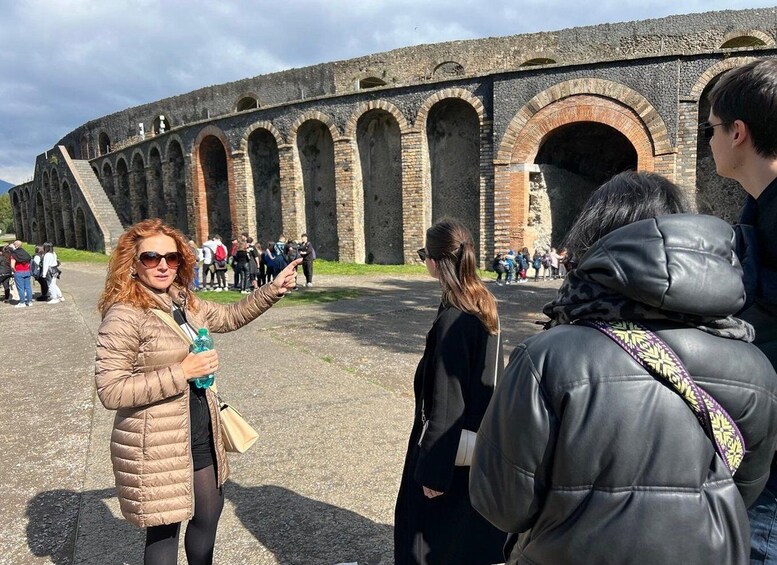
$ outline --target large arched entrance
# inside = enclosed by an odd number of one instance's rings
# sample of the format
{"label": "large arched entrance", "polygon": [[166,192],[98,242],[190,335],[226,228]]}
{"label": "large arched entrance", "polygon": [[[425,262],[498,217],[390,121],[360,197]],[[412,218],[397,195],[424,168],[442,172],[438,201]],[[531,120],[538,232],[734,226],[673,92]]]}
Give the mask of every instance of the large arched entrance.
{"label": "large arched entrance", "polygon": [[558,248],[585,203],[596,188],[617,173],[627,170],[637,170],[637,153],[630,141],[621,133],[610,126],[595,122],[578,122],[562,126],[549,133],[542,143],[535,159],[536,168],[530,175],[529,213],[528,224],[533,226],[536,234],[535,247],[541,249]]}
{"label": "large arched entrance", "polygon": [[[309,237],[316,249],[317,255],[323,259],[337,260],[339,255],[337,227],[337,215],[335,181],[334,148],[333,138],[327,125],[318,120],[307,120],[297,130],[297,146],[304,190],[305,223]],[[286,234],[289,239],[296,238],[299,234]]]}
{"label": "large arched entrance", "polygon": [[248,153],[252,177],[255,202],[257,239],[265,244],[269,241],[275,241],[282,231],[280,172],[278,144],[274,135],[266,129],[258,128],[251,133],[248,139]]}
{"label": "large arched entrance", "polygon": [[426,124],[427,143],[429,158],[431,189],[431,219],[433,223],[444,217],[452,217],[461,220],[472,234],[476,252],[479,258],[480,240],[480,125],[477,111],[467,102],[457,98],[449,98],[436,103],[429,112]]}
{"label": "large arched entrance", "polygon": [[49,175],[47,171],[44,171],[42,179],[43,183],[43,190],[46,220],[47,241],[57,244],[56,239],[57,235],[56,222],[56,216],[53,207],[53,201]]}
{"label": "large arched entrance", "polygon": [[54,239],[54,243],[59,246],[65,245],[65,236],[63,220],[59,176],[57,170],[52,168],[50,177],[51,187],[52,213],[54,220],[55,232]]}
{"label": "large arched entrance", "polygon": [[226,150],[220,139],[213,135],[207,135],[199,145],[199,158],[206,198],[208,229],[209,233],[220,235],[225,242],[232,238],[233,225],[230,211],[229,178]]}
{"label": "large arched entrance", "polygon": [[402,264],[404,260],[403,239],[402,183],[401,141],[399,124],[394,116],[385,110],[373,109],[362,115],[357,122],[356,135],[363,187],[364,215],[365,263]]}
{"label": "large arched entrance", "polygon": [[[732,224],[739,220],[739,213],[744,202],[746,194],[739,183],[733,180],[719,176],[716,171],[716,167],[708,139],[700,132],[697,139],[696,170],[696,205],[699,213],[718,216]],[[698,123],[704,122],[708,120],[710,109],[708,94],[718,81],[723,73],[712,79],[704,89],[699,99],[698,110]]]}
{"label": "large arched entrance", "polygon": [[538,96],[518,112],[509,126],[495,162],[495,182],[496,198],[505,202],[509,214],[502,214],[508,229],[499,234],[502,248],[527,246],[531,249],[546,249],[560,244],[586,199],[596,187],[616,173],[628,169],[654,171],[657,161],[652,134],[660,135],[661,150],[667,152],[663,122],[644,98],[625,87],[614,85],[610,89],[639,107],[652,119],[651,130],[632,106],[602,95],[584,94],[567,95],[561,87],[546,90],[547,97],[558,96],[557,101],[541,102]]}
{"label": "large arched entrance", "polygon": [[46,221],[44,204],[44,200],[41,192],[37,190],[35,200],[35,212],[34,216],[36,221],[36,229],[33,229],[36,239],[35,243],[40,245],[47,241],[46,225]]}
{"label": "large arched entrance", "polygon": [[90,249],[87,232],[86,221],[83,210],[80,206],[76,209],[75,216],[75,230],[76,248],[86,250]]}
{"label": "large arched entrance", "polygon": [[171,223],[184,233],[189,233],[189,227],[186,194],[186,177],[183,152],[179,141],[171,141],[167,149],[167,172],[163,183],[168,217]]}
{"label": "large arched entrance", "polygon": [[65,246],[72,248],[75,242],[73,226],[73,210],[70,186],[67,181],[63,181],[61,188],[62,215],[65,234]]}

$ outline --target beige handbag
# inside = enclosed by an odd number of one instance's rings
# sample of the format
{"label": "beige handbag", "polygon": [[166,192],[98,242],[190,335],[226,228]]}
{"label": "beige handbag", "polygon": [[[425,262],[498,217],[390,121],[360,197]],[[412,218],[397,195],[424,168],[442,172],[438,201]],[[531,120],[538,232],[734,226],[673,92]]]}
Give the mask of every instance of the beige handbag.
{"label": "beige handbag", "polygon": [[[212,385],[211,387],[216,394],[219,405],[220,426],[222,439],[227,452],[245,453],[258,439],[258,434],[235,408],[225,402],[218,394],[216,387]],[[191,338],[181,328],[169,314],[159,309],[152,309],[152,312],[187,341],[191,343]]]}

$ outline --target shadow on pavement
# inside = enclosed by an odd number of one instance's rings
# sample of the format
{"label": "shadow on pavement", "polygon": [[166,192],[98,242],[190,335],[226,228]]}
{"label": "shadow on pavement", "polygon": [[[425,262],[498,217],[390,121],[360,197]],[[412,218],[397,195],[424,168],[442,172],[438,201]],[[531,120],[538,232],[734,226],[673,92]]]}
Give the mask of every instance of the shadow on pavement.
{"label": "shadow on pavement", "polygon": [[363,565],[389,564],[393,559],[393,527],[375,522],[354,512],[303,496],[283,487],[271,485],[245,487],[229,480],[224,492],[235,508],[235,514],[241,521],[246,529],[284,565],[298,564],[356,562]]}
{"label": "shadow on pavement", "polygon": [[[78,563],[125,563],[128,555],[137,553],[135,548],[129,549],[130,542],[137,537],[139,530],[122,519],[116,518],[102,500],[115,496],[115,489],[110,488],[81,493],[69,490],[54,490],[39,493],[29,501],[26,514],[28,520],[27,539],[30,552],[37,557],[49,557],[54,565],[69,565],[73,563],[75,540],[80,527]],[[78,525],[79,513],[83,502],[84,507],[81,513],[82,523]]]}

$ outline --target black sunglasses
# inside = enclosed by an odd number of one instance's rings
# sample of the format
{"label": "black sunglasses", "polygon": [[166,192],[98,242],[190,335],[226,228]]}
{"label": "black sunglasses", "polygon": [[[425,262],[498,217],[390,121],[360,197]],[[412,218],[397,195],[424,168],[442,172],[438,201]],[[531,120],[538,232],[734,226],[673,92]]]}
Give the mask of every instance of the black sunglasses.
{"label": "black sunglasses", "polygon": [[428,256],[427,250],[425,248],[421,248],[417,250],[417,252],[419,257],[422,262],[425,262]]}
{"label": "black sunglasses", "polygon": [[708,121],[706,121],[699,124],[698,128],[700,133],[704,134],[704,138],[708,140],[712,138],[714,134],[714,128],[720,126],[727,125],[731,122],[723,122],[712,124]]}
{"label": "black sunglasses", "polygon": [[182,261],[182,255],[178,252],[171,252],[166,254],[162,254],[152,251],[147,251],[140,254],[138,258],[141,263],[148,268],[154,268],[158,266],[163,258],[166,262],[167,266],[172,269],[177,269]]}

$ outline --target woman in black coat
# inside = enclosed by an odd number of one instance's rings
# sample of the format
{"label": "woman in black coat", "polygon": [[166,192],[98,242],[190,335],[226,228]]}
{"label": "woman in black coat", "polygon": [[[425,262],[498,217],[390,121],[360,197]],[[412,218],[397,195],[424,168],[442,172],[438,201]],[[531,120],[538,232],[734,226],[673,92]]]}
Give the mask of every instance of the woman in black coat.
{"label": "woman in black coat", "polygon": [[414,378],[415,418],[410,437],[395,513],[395,564],[485,565],[501,562],[505,535],[485,521],[471,506],[468,491],[469,465],[460,465],[464,450],[459,454],[459,445],[465,430],[477,431],[492,394],[495,380],[503,365],[496,302],[477,276],[474,245],[469,231],[456,220],[442,220],[427,231],[425,248],[418,251],[431,276],[441,281],[442,301],[433,325],[427,336],[425,350]]}
{"label": "woman in black coat", "polygon": [[627,172],[614,177],[594,193],[567,237],[571,256],[580,257],[579,265],[567,275],[556,299],[545,307],[551,328],[526,340],[513,352],[480,428],[472,465],[470,491],[474,507],[496,525],[510,533],[507,564],[564,565],[614,564],[663,565],[668,563],[746,565],[749,561],[750,539],[746,509],[765,486],[777,439],[777,376],[765,356],[752,343],[753,327],[734,316],[746,300],[741,269],[733,251],[733,230],[725,221],[709,216],[686,214],[683,193],[667,179],[654,174]]}

